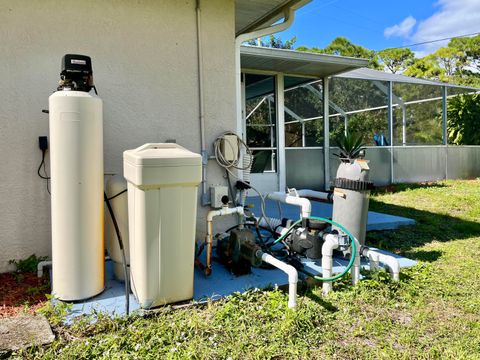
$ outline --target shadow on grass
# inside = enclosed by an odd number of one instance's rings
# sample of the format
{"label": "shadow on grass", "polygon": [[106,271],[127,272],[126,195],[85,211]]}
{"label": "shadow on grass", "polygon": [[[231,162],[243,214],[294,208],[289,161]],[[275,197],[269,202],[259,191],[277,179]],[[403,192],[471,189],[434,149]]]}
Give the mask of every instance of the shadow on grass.
{"label": "shadow on grass", "polygon": [[308,290],[302,295],[304,295],[324,308],[328,311],[333,313],[338,311],[340,309],[334,305],[330,302],[327,301],[323,298],[313,293],[312,290]]}
{"label": "shadow on grass", "polygon": [[449,187],[449,185],[441,182],[424,182],[420,183],[406,183],[391,185],[384,186],[376,188],[372,193],[373,194],[398,193],[404,191],[419,189],[442,188]]}
{"label": "shadow on grass", "polygon": [[417,251],[414,248],[424,245],[433,241],[445,242],[458,240],[480,236],[480,222],[470,221],[447,215],[420,210],[413,208],[380,202],[370,199],[370,210],[383,213],[411,218],[416,221],[416,225],[404,227],[391,231],[374,231],[368,232],[366,241],[367,245],[377,246],[383,249],[395,252],[416,260],[432,262],[441,257],[442,253],[438,251]]}

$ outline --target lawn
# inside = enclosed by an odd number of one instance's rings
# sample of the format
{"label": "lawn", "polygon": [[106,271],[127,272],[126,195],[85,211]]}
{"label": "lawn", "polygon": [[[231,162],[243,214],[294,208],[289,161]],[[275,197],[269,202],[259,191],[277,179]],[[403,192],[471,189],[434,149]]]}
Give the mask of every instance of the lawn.
{"label": "lawn", "polygon": [[[393,283],[384,272],[372,273],[356,287],[350,286],[348,280],[335,283],[334,292],[323,298],[319,287],[304,288],[300,291],[298,311],[287,310],[287,295],[279,290],[250,292],[206,305],[175,310],[168,307],[161,309],[158,314],[147,318],[136,317],[112,320],[100,315],[97,323],[91,326],[86,318],[70,327],[56,325],[57,340],[48,347],[31,349],[18,355],[30,358],[138,358],[259,359],[265,358],[288,359],[329,359],[480,359],[480,181],[450,181],[421,185],[400,185],[372,194],[370,210],[414,218],[418,225],[387,232],[372,232],[368,234],[367,244],[379,246],[407,256],[420,262],[416,267],[402,271],[400,283]],[[49,315],[52,322],[58,324],[63,309],[50,310]]]}

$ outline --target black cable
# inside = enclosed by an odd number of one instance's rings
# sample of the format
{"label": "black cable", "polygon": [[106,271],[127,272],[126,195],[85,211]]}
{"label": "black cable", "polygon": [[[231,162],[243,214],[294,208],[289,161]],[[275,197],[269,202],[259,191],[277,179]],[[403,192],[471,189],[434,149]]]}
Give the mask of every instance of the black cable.
{"label": "black cable", "polygon": [[122,256],[123,265],[125,281],[125,302],[126,314],[129,315],[129,300],[130,288],[128,272],[126,259],[125,252],[121,235],[116,218],[115,216],[109,200],[109,199],[104,191],[104,199],[106,203],[114,226]]}
{"label": "black cable", "polygon": [[[42,159],[37,171],[38,176],[43,179],[48,180],[50,180],[50,176],[49,178],[47,174],[46,174],[45,165],[45,157],[46,151],[44,150],[42,150]],[[43,176],[40,172],[40,171],[42,168],[43,165],[44,171],[46,176]]]}
{"label": "black cable", "polygon": [[[46,184],[47,192],[51,195],[50,189],[49,186],[50,177],[48,175],[46,168],[45,158],[46,150],[42,150],[42,159],[37,171],[38,176],[43,179],[46,180]],[[42,171],[41,170],[43,166],[43,171],[45,175],[42,175],[40,171]]]}
{"label": "black cable", "polygon": [[124,193],[127,192],[128,189],[125,189],[120,192],[114,195],[107,199],[109,200],[109,201],[114,199]]}

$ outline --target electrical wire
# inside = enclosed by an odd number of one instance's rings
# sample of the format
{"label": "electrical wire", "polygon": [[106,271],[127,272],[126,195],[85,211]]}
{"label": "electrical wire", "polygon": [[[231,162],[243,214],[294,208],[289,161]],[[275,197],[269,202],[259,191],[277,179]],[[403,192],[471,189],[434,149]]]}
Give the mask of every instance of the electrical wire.
{"label": "electrical wire", "polygon": [[[51,194],[51,192],[49,186],[50,177],[47,172],[46,169],[46,165],[45,160],[46,150],[42,150],[42,159],[37,171],[38,176],[43,179],[46,180],[46,186],[48,194],[52,195]],[[44,175],[41,174],[41,171],[43,167],[43,171]]]}
{"label": "electrical wire", "polygon": [[128,191],[128,189],[125,189],[123,190],[118,193],[114,195],[107,199],[109,200],[109,201],[114,199],[124,193]]}
{"label": "electrical wire", "polygon": [[442,41],[472,36],[480,34],[480,32],[477,32],[473,33],[461,35],[449,37],[438,39],[428,41],[401,46],[390,48],[384,49],[386,50],[395,49],[406,48],[415,46],[428,44]]}
{"label": "electrical wire", "polygon": [[[239,170],[246,170],[252,166],[253,160],[252,152],[248,146],[239,136],[232,132],[225,132],[217,138],[214,142],[214,151],[217,162],[220,166],[228,170],[232,168]],[[252,156],[251,160],[248,165],[244,166],[240,166],[240,157],[238,154],[236,159],[232,160],[227,160],[221,150],[221,143],[228,145],[234,154],[238,148],[239,155],[242,144],[248,154]],[[231,135],[236,137],[237,141],[236,149],[228,140],[224,139],[226,135]]]}
{"label": "electrical wire", "polygon": [[115,230],[117,237],[119,247],[121,251],[122,258],[125,282],[125,306],[126,314],[129,315],[129,303],[130,285],[126,257],[123,242],[118,224],[112,208],[108,197],[104,191],[104,199],[107,205]]}

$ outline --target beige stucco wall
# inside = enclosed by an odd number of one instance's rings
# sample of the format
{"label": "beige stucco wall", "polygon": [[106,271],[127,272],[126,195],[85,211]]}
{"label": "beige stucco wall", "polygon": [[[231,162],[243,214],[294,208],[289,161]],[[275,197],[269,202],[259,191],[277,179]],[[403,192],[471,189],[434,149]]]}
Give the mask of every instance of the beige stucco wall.
{"label": "beige stucco wall", "polygon": [[[92,57],[95,81],[100,95],[104,101],[105,171],[122,173],[122,151],[149,142],[160,142],[171,139],[193,151],[200,152],[198,113],[197,62],[195,0],[139,0],[65,1],[47,0],[0,0],[0,151],[2,155],[0,175],[0,272],[8,270],[8,260],[24,258],[34,253],[38,255],[50,255],[50,200],[43,181],[36,173],[42,155],[38,147],[38,136],[48,135],[48,116],[40,112],[48,107],[48,97],[55,90],[59,77],[61,57],[66,53],[86,54]],[[207,141],[209,145],[223,130],[235,130],[234,36],[234,0],[209,0],[202,2],[203,45]],[[224,179],[214,164],[209,164],[209,184],[223,183]],[[199,210],[199,217],[203,219],[205,210]]]}

